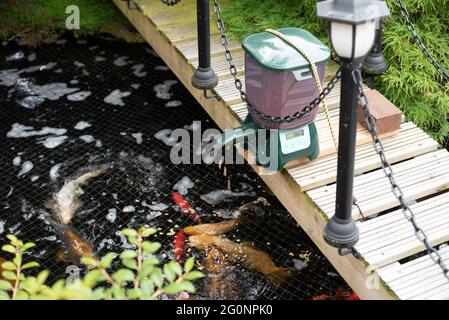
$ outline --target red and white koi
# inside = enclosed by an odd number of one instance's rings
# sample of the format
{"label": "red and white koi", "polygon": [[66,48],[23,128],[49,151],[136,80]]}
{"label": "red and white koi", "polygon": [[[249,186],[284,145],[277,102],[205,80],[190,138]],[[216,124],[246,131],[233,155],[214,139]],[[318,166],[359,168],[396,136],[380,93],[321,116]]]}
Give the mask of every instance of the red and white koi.
{"label": "red and white koi", "polygon": [[188,215],[194,219],[196,223],[201,223],[201,217],[191,206],[184,198],[181,194],[177,192],[173,192],[172,195],[172,199],[181,210],[184,213]]}
{"label": "red and white koi", "polygon": [[184,230],[180,229],[175,236],[174,245],[174,251],[175,261],[179,263],[183,262],[184,258],[185,248],[185,240],[186,236]]}

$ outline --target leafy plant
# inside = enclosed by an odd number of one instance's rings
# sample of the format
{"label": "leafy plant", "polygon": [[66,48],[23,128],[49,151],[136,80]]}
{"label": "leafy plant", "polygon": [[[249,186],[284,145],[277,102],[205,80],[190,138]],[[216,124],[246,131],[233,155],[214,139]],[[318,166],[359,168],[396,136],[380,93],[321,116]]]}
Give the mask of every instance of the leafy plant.
{"label": "leafy plant", "polygon": [[[201,272],[194,270],[194,257],[187,259],[183,267],[175,261],[170,261],[161,267],[160,262],[155,254],[161,247],[161,243],[145,240],[157,231],[153,228],[142,227],[137,230],[133,229],[126,229],[121,232],[135,248],[125,250],[119,255],[115,253],[109,253],[100,259],[93,257],[84,257],[80,259],[89,270],[83,278],[67,284],[64,279],[60,279],[50,286],[46,282],[49,272],[45,270],[40,272],[36,277],[27,275],[23,272],[39,266],[35,261],[23,263],[23,256],[25,252],[35,246],[33,242],[24,243],[13,235],[7,235],[10,243],[3,246],[2,250],[15,256],[11,261],[5,261],[1,265],[4,270],[0,278],[0,299],[98,299],[135,299],[150,300],[160,298],[164,295],[170,296],[183,292],[194,293],[195,288],[192,282],[204,276]],[[122,266],[117,271],[112,271],[112,264],[118,255]]]}

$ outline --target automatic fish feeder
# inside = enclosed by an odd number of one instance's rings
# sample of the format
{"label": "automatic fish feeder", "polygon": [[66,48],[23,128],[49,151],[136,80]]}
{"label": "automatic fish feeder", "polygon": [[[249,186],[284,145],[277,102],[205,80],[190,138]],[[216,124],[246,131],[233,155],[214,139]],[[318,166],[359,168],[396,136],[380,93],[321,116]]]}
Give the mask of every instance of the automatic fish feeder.
{"label": "automatic fish feeder", "polygon": [[[222,144],[231,144],[240,139],[245,138],[261,129],[277,129],[276,134],[272,136],[266,131],[266,148],[258,147],[258,134],[252,139],[246,139],[244,145],[255,154],[259,165],[270,166],[270,137],[276,136],[278,140],[277,147],[277,170],[281,170],[287,162],[303,157],[313,160],[319,156],[319,140],[314,122],[317,112],[317,108],[298,119],[288,122],[280,122],[271,120],[272,118],[289,116],[301,111],[315,99],[319,94],[310,63],[299,51],[279,37],[269,32],[263,32],[246,37],[243,42],[243,47],[245,51],[245,69],[246,91],[249,113],[242,126],[229,132],[225,132],[222,137]],[[297,28],[284,28],[277,30],[288,38],[294,45],[300,47],[315,64],[322,84],[324,75],[326,63],[330,56],[330,50],[312,34],[305,30]]]}

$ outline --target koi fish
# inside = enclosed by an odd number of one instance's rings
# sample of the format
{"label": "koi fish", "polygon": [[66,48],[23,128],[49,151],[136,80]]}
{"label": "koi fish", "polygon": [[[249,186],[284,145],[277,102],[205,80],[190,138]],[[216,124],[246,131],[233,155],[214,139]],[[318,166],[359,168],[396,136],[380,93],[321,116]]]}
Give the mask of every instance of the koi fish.
{"label": "koi fish", "polygon": [[175,261],[179,263],[183,262],[184,258],[185,248],[185,237],[186,237],[185,233],[183,229],[180,229],[175,236],[174,245],[174,249]]}
{"label": "koi fish", "polygon": [[73,228],[69,226],[61,224],[54,223],[55,228],[60,235],[60,239],[63,241],[65,250],[61,250],[57,252],[56,257],[57,261],[71,262],[78,265],[80,264],[80,258],[87,256],[90,257],[94,257],[95,255],[94,250],[91,244],[86,240]]}
{"label": "koi fish", "polygon": [[194,235],[205,234],[217,236],[218,235],[222,235],[238,226],[239,222],[237,219],[232,219],[228,220],[225,220],[221,222],[215,223],[209,223],[196,225],[192,226],[188,226],[183,229],[187,235]]}
{"label": "koi fish", "polygon": [[224,253],[211,244],[206,250],[206,254],[203,265],[206,272],[206,283],[209,295],[208,299],[221,300],[230,300],[238,298],[239,294],[235,281],[233,281],[230,272],[231,269]]}
{"label": "koi fish", "polygon": [[196,223],[201,223],[201,217],[191,206],[184,198],[181,194],[177,192],[173,192],[172,194],[172,198],[174,202],[178,205],[182,212],[188,215],[194,219]]}
{"label": "koi fish", "polygon": [[50,204],[51,209],[61,223],[66,224],[70,223],[77,210],[81,207],[82,203],[79,199],[79,195],[82,194],[81,186],[87,183],[89,180],[98,176],[105,172],[105,169],[97,169],[86,173],[73,180],[66,182],[63,186],[57,193],[53,195],[53,198]]}
{"label": "koi fish", "polygon": [[249,269],[255,270],[255,271],[268,277],[273,284],[277,285],[282,283],[287,278],[293,275],[296,270],[276,266],[271,257],[267,253],[260,251],[248,244],[238,244],[226,238],[204,234],[199,235],[194,235],[189,237],[189,245],[203,251],[206,250],[209,245],[212,245],[216,247],[226,254],[228,258],[235,262],[241,262]]}
{"label": "koi fish", "polygon": [[310,300],[346,300],[351,301],[356,300],[360,300],[356,293],[346,290],[339,288],[334,296],[323,294],[314,297]]}

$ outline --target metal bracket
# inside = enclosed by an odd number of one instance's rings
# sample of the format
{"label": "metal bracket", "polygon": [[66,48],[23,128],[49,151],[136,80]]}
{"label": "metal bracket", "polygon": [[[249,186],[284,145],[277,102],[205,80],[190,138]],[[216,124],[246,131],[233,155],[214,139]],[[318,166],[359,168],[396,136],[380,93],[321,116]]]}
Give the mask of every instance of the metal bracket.
{"label": "metal bracket", "polygon": [[340,248],[339,247],[338,252],[340,256],[345,256],[351,254],[357,259],[360,259],[360,253],[354,248]]}
{"label": "metal bracket", "polygon": [[203,95],[205,99],[209,100],[216,99],[217,101],[221,101],[222,100],[220,96],[215,94],[214,94],[210,96],[208,94],[208,90],[203,90]]}
{"label": "metal bracket", "polygon": [[[130,0],[123,0],[121,1],[126,1],[127,3],[128,10],[136,10],[141,12],[142,11],[140,7],[140,6],[137,5],[134,1]],[[133,8],[131,5],[131,1],[134,5]]]}

